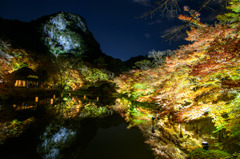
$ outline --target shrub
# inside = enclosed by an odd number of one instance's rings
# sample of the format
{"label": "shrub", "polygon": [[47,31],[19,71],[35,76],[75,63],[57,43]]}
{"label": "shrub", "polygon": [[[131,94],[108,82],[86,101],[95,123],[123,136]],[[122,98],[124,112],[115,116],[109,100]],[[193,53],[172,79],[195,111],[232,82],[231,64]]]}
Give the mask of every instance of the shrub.
{"label": "shrub", "polygon": [[191,159],[224,159],[231,158],[231,155],[226,152],[218,150],[205,150],[201,148],[197,148],[199,149],[196,149],[191,152],[190,153],[188,158]]}

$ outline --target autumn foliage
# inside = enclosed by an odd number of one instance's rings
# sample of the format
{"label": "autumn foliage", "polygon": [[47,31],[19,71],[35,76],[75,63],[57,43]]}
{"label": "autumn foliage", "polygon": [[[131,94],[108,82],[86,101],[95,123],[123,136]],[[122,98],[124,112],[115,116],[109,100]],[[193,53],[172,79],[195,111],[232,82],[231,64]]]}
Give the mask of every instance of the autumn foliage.
{"label": "autumn foliage", "polygon": [[9,76],[12,72],[17,70],[23,67],[28,67],[35,70],[38,66],[38,63],[35,62],[29,52],[23,49],[16,49],[10,46],[10,44],[9,44],[4,41],[0,40],[0,67],[1,65],[0,73],[0,77],[4,79],[5,81],[9,80],[10,77]]}
{"label": "autumn foliage", "polygon": [[119,87],[119,92],[138,102],[156,103],[160,105],[162,110],[158,115],[172,115],[172,122],[188,122],[192,120],[207,117],[211,117],[218,131],[224,129],[232,135],[239,135],[240,129],[240,105],[239,107],[240,99],[240,50],[240,24],[233,20],[234,26],[227,23],[221,22],[214,25],[203,24],[200,20],[198,13],[192,10],[184,9],[190,13],[190,16],[179,15],[179,19],[187,21],[191,24],[191,29],[187,31],[188,37],[185,39],[191,43],[186,45],[175,51],[175,55],[167,58],[163,64],[156,68],[145,70],[135,70],[122,74],[116,81]]}

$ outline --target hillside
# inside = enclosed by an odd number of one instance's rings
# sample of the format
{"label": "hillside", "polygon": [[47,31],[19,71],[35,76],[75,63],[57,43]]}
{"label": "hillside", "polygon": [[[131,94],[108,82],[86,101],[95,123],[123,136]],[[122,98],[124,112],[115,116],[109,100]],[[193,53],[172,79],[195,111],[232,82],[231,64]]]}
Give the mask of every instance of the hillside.
{"label": "hillside", "polygon": [[[3,23],[0,29],[1,34],[0,51],[1,58],[0,62],[1,68],[0,76],[5,83],[0,85],[5,90],[14,87],[11,76],[12,72],[24,67],[28,67],[37,72],[41,86],[57,90],[61,101],[65,102],[65,109],[56,103],[56,108],[61,109],[63,119],[76,119],[80,117],[88,117],[93,118],[98,117],[110,110],[119,113],[128,123],[130,127],[138,127],[142,132],[147,142],[151,147],[156,159],[177,159],[214,158],[219,159],[240,158],[240,55],[240,5],[239,0],[231,0],[228,7],[229,12],[218,16],[218,21],[214,24],[208,24],[201,22],[200,13],[187,7],[183,8],[188,14],[177,17],[190,26],[186,39],[189,43],[176,50],[152,51],[148,58],[144,56],[134,57],[124,62],[119,59],[115,59],[102,53],[99,45],[87,27],[85,20],[80,16],[74,14],[60,12],[28,23],[0,19]],[[72,98],[73,94],[77,97]]]}
{"label": "hillside", "polygon": [[[174,51],[174,54],[168,56],[164,62],[158,61],[162,64],[155,68],[134,69],[119,76],[115,81],[119,89],[117,91],[123,95],[117,100],[118,104],[117,110],[130,122],[132,126],[136,125],[143,131],[147,138],[147,142],[151,145],[157,158],[176,158],[180,159],[189,158],[228,158],[229,155],[221,151],[224,151],[239,157],[240,111],[239,103],[240,91],[240,78],[239,74],[240,68],[240,39],[239,32],[240,28],[239,21],[239,14],[227,14],[219,16],[220,23],[212,25],[202,23],[199,18],[191,19],[200,15],[194,10],[187,10],[191,16],[180,15],[179,19],[191,23],[191,29],[187,31],[188,37],[185,39],[192,43],[183,46],[179,49]],[[235,12],[239,13],[239,1],[230,5]],[[210,150],[206,151],[201,147],[206,149],[206,142]]]}

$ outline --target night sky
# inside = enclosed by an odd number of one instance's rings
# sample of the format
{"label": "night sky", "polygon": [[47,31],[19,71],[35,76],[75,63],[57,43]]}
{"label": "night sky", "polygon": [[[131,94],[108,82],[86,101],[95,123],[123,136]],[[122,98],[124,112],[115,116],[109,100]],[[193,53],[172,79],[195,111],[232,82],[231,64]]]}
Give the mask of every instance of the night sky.
{"label": "night sky", "polygon": [[[83,17],[86,21],[90,31],[92,32],[96,40],[100,43],[103,53],[125,61],[131,57],[141,55],[145,55],[153,49],[157,51],[159,50],[174,49],[178,48],[178,44],[183,44],[183,40],[179,41],[172,41],[171,43],[160,37],[164,34],[169,31],[177,25],[179,25],[179,21],[176,19],[172,19],[167,16],[163,18],[157,14],[152,18],[139,18],[142,14],[152,8],[153,4],[150,0],[0,0],[0,17],[7,19],[15,19],[23,21],[29,21],[34,20],[42,16],[52,14],[61,11],[63,11],[77,14]],[[206,17],[210,19],[212,17]]]}

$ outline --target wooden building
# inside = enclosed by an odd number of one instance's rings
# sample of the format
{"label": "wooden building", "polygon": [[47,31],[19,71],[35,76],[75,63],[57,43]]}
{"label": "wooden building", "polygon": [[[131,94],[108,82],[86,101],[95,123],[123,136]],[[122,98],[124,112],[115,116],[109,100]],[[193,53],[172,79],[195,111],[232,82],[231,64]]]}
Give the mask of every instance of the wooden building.
{"label": "wooden building", "polygon": [[34,88],[38,87],[39,79],[37,73],[31,69],[26,67],[24,67],[12,73],[14,82],[14,86],[17,87],[30,88]]}

